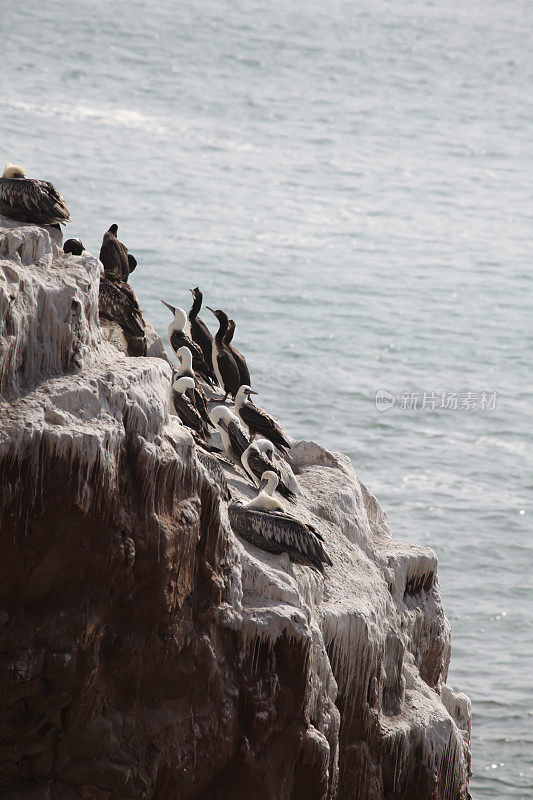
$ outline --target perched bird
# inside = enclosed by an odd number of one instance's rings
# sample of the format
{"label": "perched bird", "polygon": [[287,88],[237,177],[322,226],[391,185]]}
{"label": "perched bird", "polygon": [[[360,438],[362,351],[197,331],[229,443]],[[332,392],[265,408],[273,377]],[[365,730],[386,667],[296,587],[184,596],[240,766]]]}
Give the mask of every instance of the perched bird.
{"label": "perched bird", "polygon": [[[251,442],[248,447],[243,453],[241,457],[241,462],[243,467],[254,483],[256,478],[261,481],[263,475],[270,471],[275,473],[278,479],[277,489],[281,495],[288,499],[294,498],[294,493],[284,482],[280,472],[272,460],[273,454],[273,445],[268,440],[260,439]],[[272,454],[269,459],[267,456],[268,451]]]}
{"label": "perched bird", "polygon": [[225,406],[220,405],[213,408],[210,412],[210,417],[212,421],[218,429],[220,433],[224,451],[228,457],[237,464],[241,464],[241,459],[243,454],[249,446],[250,442],[240,424],[238,417],[234,414]]}
{"label": "perched bird", "polygon": [[225,394],[223,401],[224,403],[229,393],[234,399],[241,384],[238,366],[229,349],[224,343],[224,337],[227,331],[228,325],[228,318],[224,311],[216,310],[206,306],[219,320],[219,328],[213,340],[212,349],[212,364],[220,386],[223,387]]}
{"label": "perched bird", "polygon": [[118,324],[126,335],[133,337],[144,337],[145,331],[145,324],[140,307],[134,292],[130,286],[120,281],[114,283],[101,274],[99,294],[99,313],[101,317]]}
{"label": "perched bird", "polygon": [[213,386],[216,382],[216,377],[212,369],[205,361],[201,348],[186,335],[185,330],[187,319],[185,311],[181,308],[172,306],[162,299],[161,302],[174,314],[174,319],[168,327],[168,335],[170,346],[176,355],[180,347],[185,346],[191,351],[193,360],[192,364],[195,373],[204,379],[209,385]]}
{"label": "perched bird", "polygon": [[184,425],[190,428],[204,438],[208,437],[208,427],[186,394],[189,389],[194,389],[194,378],[182,377],[176,380],[172,385],[172,396],[171,401],[176,413]]}
{"label": "perched bird", "polygon": [[107,278],[111,280],[120,280],[127,282],[130,272],[134,270],[137,263],[135,259],[128,251],[124,244],[118,240],[117,236],[118,230],[118,225],[113,224],[104,235],[99,257],[103,265]]}
{"label": "perched bird", "polygon": [[23,167],[7,163],[0,181],[0,213],[7,217],[21,222],[34,223],[40,225],[58,226],[70,222],[70,215],[66,207],[64,200],[52,183],[40,180],[26,178]]}
{"label": "perched bird", "polygon": [[257,497],[245,504],[231,503],[228,507],[228,513],[231,526],[235,533],[260,548],[273,553],[287,552],[291,561],[316,567],[323,574],[324,564],[333,565],[323,546],[323,538],[313,526],[290,515],[285,511],[282,503],[272,496],[278,481],[277,475],[270,470],[263,474]]}
{"label": "perched bird", "polygon": [[77,256],[81,255],[85,248],[83,244],[79,239],[72,238],[65,241],[63,245],[63,251],[68,254],[76,255]]}
{"label": "perched bird", "polygon": [[188,315],[187,329],[187,333],[192,340],[201,347],[204,359],[209,366],[212,367],[212,344],[213,338],[205,323],[198,317],[202,304],[203,295],[197,286],[196,288],[190,290],[193,297],[193,303]]}
{"label": "perched bird", "polygon": [[251,385],[250,375],[246,361],[243,355],[236,349],[232,343],[235,329],[235,321],[230,319],[228,322],[228,327],[224,339],[224,343],[229,349],[237,365],[239,372],[240,385]]}
{"label": "perched bird", "polygon": [[291,445],[287,440],[281,428],[275,419],[270,416],[262,409],[256,406],[250,399],[250,394],[258,394],[245,384],[239,388],[235,400],[235,410],[239,418],[248,428],[250,435],[253,437],[258,434],[263,438],[267,438],[284,453]]}
{"label": "perched bird", "polygon": [[208,414],[207,401],[205,394],[194,373],[192,366],[192,354],[190,349],[186,346],[182,346],[177,350],[176,354],[181,363],[177,371],[176,378],[187,377],[194,379],[194,388],[187,391],[187,395],[200,414],[205,423],[211,427],[215,427]]}

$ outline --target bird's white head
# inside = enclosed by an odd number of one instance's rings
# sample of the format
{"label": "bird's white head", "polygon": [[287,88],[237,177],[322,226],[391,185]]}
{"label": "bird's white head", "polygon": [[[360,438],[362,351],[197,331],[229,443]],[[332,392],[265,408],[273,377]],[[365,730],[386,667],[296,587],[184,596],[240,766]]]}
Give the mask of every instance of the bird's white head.
{"label": "bird's white head", "polygon": [[174,307],[169,304],[166,301],[162,300],[160,301],[172,312],[174,316],[174,320],[172,324],[175,329],[184,330],[187,320],[187,316],[185,312],[182,308],[178,307]]}
{"label": "bird's white head", "polygon": [[192,354],[190,350],[187,346],[181,346],[176,352],[177,357],[179,358],[181,362],[183,367],[187,369],[192,369]]}
{"label": "bird's white head", "polygon": [[263,438],[255,439],[253,443],[258,450],[263,453],[268,457],[270,461],[273,461],[274,452],[274,448],[272,442]]}
{"label": "bird's white head", "polygon": [[268,470],[263,472],[259,488],[259,492],[264,491],[267,495],[272,495],[277,487],[278,483],[278,476],[272,470]]}
{"label": "bird's white head", "polygon": [[193,378],[185,377],[181,377],[174,382],[172,386],[173,390],[180,394],[184,394],[188,389],[194,389],[195,383]]}
{"label": "bird's white head", "polygon": [[12,164],[7,162],[4,167],[3,178],[13,179],[18,178],[25,178],[24,169],[19,165]]}
{"label": "bird's white head", "polygon": [[235,406],[237,409],[241,408],[245,401],[250,398],[250,394],[257,394],[257,392],[251,389],[251,387],[247,385],[241,385],[235,397]]}
{"label": "bird's white head", "polygon": [[209,416],[211,420],[216,426],[225,430],[225,429],[231,421],[239,423],[238,419],[226,406],[218,405],[213,408],[209,413]]}

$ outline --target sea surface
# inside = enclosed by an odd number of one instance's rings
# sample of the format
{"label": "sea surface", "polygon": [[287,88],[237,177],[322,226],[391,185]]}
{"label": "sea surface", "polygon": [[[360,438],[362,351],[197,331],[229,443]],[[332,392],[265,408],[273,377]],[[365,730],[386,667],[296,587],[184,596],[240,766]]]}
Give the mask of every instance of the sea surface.
{"label": "sea surface", "polygon": [[349,454],[362,481],[379,497],[395,535],[436,549],[444,604],[454,632],[449,682],[472,697],[473,799],[533,798],[533,665],[532,416],[533,4],[525,0],[447,0],[443,2],[275,0],[127,1],[0,0],[0,160],[23,164],[30,176],[53,180],[64,196],[73,218],[67,235],[78,236],[97,255],[103,233],[112,222],[140,264],[131,279],[146,314],[165,338],[170,316],[159,299],[189,308],[191,287],[199,285],[209,305],[226,309],[237,322],[235,343],[247,356],[261,404],[281,419],[295,438],[312,438]]}

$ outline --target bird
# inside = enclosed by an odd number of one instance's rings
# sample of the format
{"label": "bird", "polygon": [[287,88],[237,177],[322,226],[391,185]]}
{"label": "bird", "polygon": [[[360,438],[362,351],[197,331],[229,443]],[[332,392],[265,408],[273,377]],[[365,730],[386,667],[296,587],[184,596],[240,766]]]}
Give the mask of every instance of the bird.
{"label": "bird", "polygon": [[184,425],[190,428],[197,433],[203,438],[207,438],[208,434],[208,427],[195,407],[186,394],[189,389],[194,389],[195,382],[193,378],[187,377],[180,377],[172,385],[172,394],[171,401],[176,413]]}
{"label": "bird", "polygon": [[274,418],[270,416],[262,409],[256,406],[250,399],[250,394],[258,394],[248,385],[243,385],[239,389],[235,398],[235,410],[239,418],[248,428],[250,436],[254,437],[257,434],[264,438],[268,439],[281,451],[285,453],[287,448],[291,446],[287,440],[279,424]]}
{"label": "bird", "polygon": [[227,483],[226,475],[217,456],[205,451],[201,449],[197,449],[197,458],[203,466],[211,479],[219,489],[222,498],[228,502],[231,498],[231,492]]}
{"label": "bird", "polygon": [[134,270],[137,264],[136,259],[130,254],[124,244],[117,239],[118,225],[113,223],[103,237],[99,258],[103,265],[107,278],[111,280],[120,280],[127,282],[130,272]]}
{"label": "bird", "polygon": [[53,226],[57,227],[70,221],[70,215],[63,198],[51,182],[27,178],[22,167],[6,162],[3,174],[0,180],[0,213],[9,218],[22,222]]}
{"label": "bird", "polygon": [[266,471],[262,477],[257,497],[245,503],[231,502],[228,507],[229,521],[234,532],[261,549],[278,554],[286,551],[293,562],[313,566],[323,573],[325,564],[332,566],[332,562],[324,548],[322,535],[312,526],[287,513],[282,503],[272,496],[278,481],[277,475],[271,471]]}
{"label": "bird", "polygon": [[219,405],[210,410],[210,417],[212,421],[218,429],[220,433],[224,451],[228,457],[237,464],[242,464],[241,459],[243,454],[251,443],[242,428],[238,417],[229,410],[226,406]]}
{"label": "bird", "polygon": [[121,282],[113,282],[106,278],[104,273],[100,278],[99,301],[99,310],[100,316],[119,325],[125,334],[134,337],[145,336],[145,323],[135,294],[130,286]]}
{"label": "bird", "polygon": [[212,368],[212,344],[213,338],[205,323],[197,316],[202,306],[203,295],[197,286],[196,288],[190,290],[193,297],[193,303],[188,315],[187,329],[187,333],[192,340],[201,347],[204,358],[207,364]]}
{"label": "bird", "polygon": [[240,379],[240,385],[251,385],[250,374],[245,357],[237,350],[231,342],[233,338],[235,329],[235,322],[231,318],[228,322],[228,326],[227,331],[224,337],[224,343],[229,349],[238,367]]}
{"label": "bird", "polygon": [[180,360],[181,363],[177,371],[176,378],[187,377],[194,379],[194,388],[187,391],[187,395],[208,426],[215,427],[208,414],[207,401],[205,394],[194,373],[192,366],[192,354],[190,349],[186,346],[182,346],[176,351],[176,355]]}
{"label": "bird", "polygon": [[228,325],[228,316],[221,310],[215,310],[206,306],[219,320],[219,328],[213,340],[212,349],[212,364],[219,383],[225,393],[222,403],[230,393],[234,399],[241,385],[239,369],[236,362],[228,347],[224,343],[224,337],[226,333]]}
{"label": "bird", "polygon": [[194,372],[201,377],[212,387],[216,382],[216,377],[212,369],[205,361],[201,348],[186,335],[185,330],[187,319],[185,311],[179,307],[173,307],[162,299],[161,302],[174,314],[174,319],[168,327],[168,336],[170,345],[175,355],[180,347],[184,346],[188,347],[192,354]]}
{"label": "bird", "polygon": [[86,249],[80,239],[70,238],[63,243],[63,250],[66,254],[70,254],[78,256]]}
{"label": "bird", "polygon": [[[294,497],[294,493],[285,483],[279,470],[272,461],[273,451],[273,444],[269,441],[264,439],[260,439],[251,442],[248,447],[241,456],[241,462],[244,469],[255,484],[255,478],[260,480],[264,474],[269,471],[274,472],[278,479],[277,489],[284,498],[290,499]],[[271,452],[271,457],[267,457],[267,452]]]}

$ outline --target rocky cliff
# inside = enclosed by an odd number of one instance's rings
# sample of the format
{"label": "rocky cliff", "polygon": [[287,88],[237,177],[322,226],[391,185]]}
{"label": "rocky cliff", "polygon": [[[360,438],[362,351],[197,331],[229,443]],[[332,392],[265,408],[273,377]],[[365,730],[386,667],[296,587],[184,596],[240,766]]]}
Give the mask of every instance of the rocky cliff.
{"label": "rocky cliff", "polygon": [[[292,449],[292,464],[302,490],[292,511],[321,530],[333,563],[324,574],[258,549],[233,534],[228,524],[225,481],[234,497],[252,496],[249,480],[225,463],[215,469],[200,455],[188,431],[168,411],[171,366],[160,357],[128,358],[101,330],[98,318],[99,261],[90,255],[64,256],[47,229],[0,220],[0,796],[6,800],[152,799],[157,800],[357,800],[466,800],[469,768],[469,700],[444,684],[450,655],[450,631],[441,603],[433,551],[393,539],[379,504],[358,479],[349,459],[311,442],[297,442]],[[162,354],[155,339],[152,353]]]}

